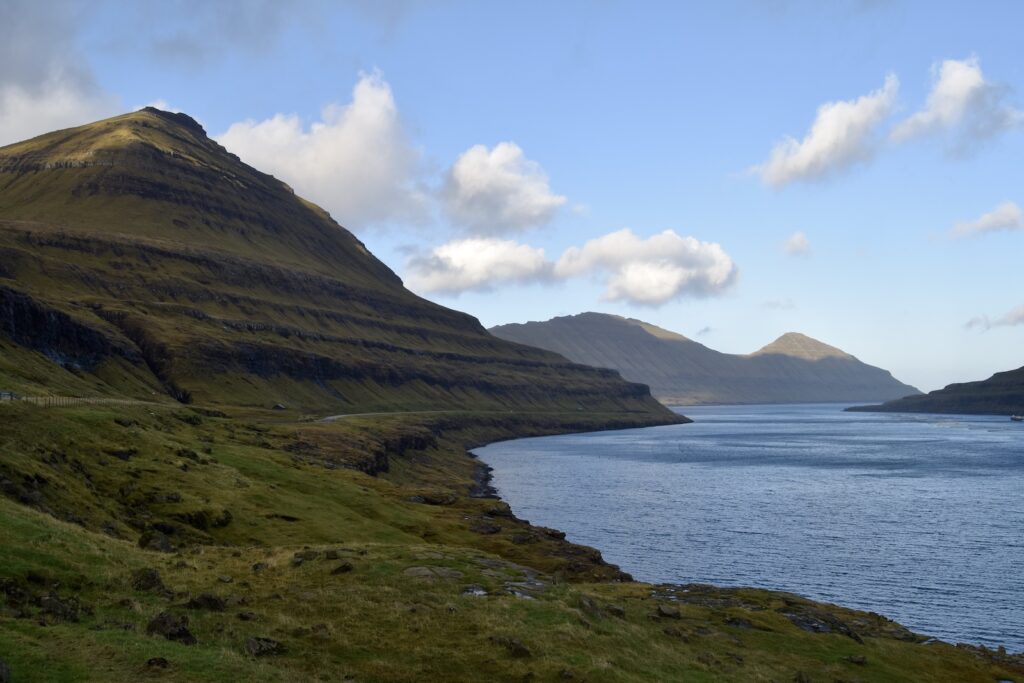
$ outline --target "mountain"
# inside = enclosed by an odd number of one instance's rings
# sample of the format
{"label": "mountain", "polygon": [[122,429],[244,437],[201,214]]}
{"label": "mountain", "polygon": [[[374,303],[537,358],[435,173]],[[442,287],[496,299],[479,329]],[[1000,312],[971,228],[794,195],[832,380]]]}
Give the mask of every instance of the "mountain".
{"label": "mountain", "polygon": [[1024,414],[1024,367],[1013,370],[996,373],[986,380],[964,383],[951,384],[942,389],[919,395],[889,401],[880,405],[856,406],[847,410],[866,412],[894,412],[1017,415]]}
{"label": "mountain", "polygon": [[208,137],[200,125],[186,115],[147,109],[0,148],[0,388],[26,394],[54,393],[73,396],[170,397],[181,402],[287,408],[309,412],[455,409],[628,412],[660,419],[673,418],[641,385],[624,382],[612,371],[587,368],[547,352],[504,342],[488,334],[474,317],[428,302],[405,289],[400,279],[322,209],[298,197],[287,185],[250,167]]}
{"label": "mountain", "polygon": [[583,313],[575,316],[557,317],[548,321],[496,326],[489,331],[497,337],[554,351],[576,362],[619,370],[624,378],[649,385],[653,394],[664,402],[675,404],[809,402],[849,402],[895,398],[917,393],[915,388],[897,381],[887,371],[862,363],[852,355],[799,333],[787,333],[751,355],[735,355],[718,352],[678,334],[638,320],[597,313]]}

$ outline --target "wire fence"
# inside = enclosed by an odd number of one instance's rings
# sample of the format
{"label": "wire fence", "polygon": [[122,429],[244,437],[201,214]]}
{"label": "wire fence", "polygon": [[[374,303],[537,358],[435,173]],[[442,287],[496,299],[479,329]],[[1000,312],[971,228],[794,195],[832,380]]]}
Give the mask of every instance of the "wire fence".
{"label": "wire fence", "polygon": [[71,407],[87,405],[141,405],[149,402],[127,399],[123,399],[92,397],[41,396],[23,396],[10,392],[2,391],[0,395],[0,402],[26,402],[37,406],[50,408],[57,407]]}

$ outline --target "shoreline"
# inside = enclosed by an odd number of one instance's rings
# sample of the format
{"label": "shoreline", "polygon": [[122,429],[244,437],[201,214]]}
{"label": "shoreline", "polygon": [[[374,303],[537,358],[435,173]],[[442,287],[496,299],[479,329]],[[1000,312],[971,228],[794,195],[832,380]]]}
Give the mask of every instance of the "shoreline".
{"label": "shoreline", "polygon": [[[696,587],[718,591],[757,591],[779,595],[790,595],[817,605],[825,605],[847,610],[862,611],[861,608],[848,607],[842,604],[824,601],[795,592],[769,587],[750,585],[721,586],[717,584],[701,583],[652,582],[635,578],[621,566],[604,560],[603,549],[596,546],[592,548],[599,553],[602,561],[629,577],[628,582],[649,587],[655,593],[677,590],[688,591]],[[494,468],[483,460],[474,450],[499,443],[537,437],[532,435],[499,439],[466,447],[466,453],[475,463],[474,478],[478,483],[471,493],[471,497],[497,500],[507,505],[513,516],[531,526],[535,525],[516,516],[511,502],[502,498],[494,484]],[[939,643],[958,648],[966,648],[1001,664],[1006,657],[1016,665],[1024,665],[1024,649],[1009,652],[1003,643],[994,648],[980,643],[952,642],[936,637],[918,633],[904,626],[898,621],[872,611],[870,614],[879,616],[903,629],[919,644]],[[712,406],[741,405],[810,405],[806,404],[700,404]],[[613,429],[599,429],[582,432],[566,432],[566,434],[585,434],[619,430]],[[644,429],[669,425],[652,425]],[[693,423],[692,419],[688,418],[684,424]],[[828,403],[816,403],[812,405],[828,405]],[[685,406],[671,406],[670,408],[682,408]],[[967,416],[978,416],[978,414],[963,414]],[[933,413],[937,415],[949,415],[946,413]],[[580,545],[570,540],[566,541],[575,545]],[[558,436],[563,434],[551,434],[546,436]],[[563,535],[566,530],[558,529]]]}

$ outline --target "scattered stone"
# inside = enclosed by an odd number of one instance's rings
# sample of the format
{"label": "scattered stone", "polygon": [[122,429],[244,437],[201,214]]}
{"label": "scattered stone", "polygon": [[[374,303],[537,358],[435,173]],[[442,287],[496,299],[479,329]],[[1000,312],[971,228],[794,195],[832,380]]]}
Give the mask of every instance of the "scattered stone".
{"label": "scattered stone", "polygon": [[432,568],[421,566],[414,566],[406,569],[403,573],[404,575],[417,578],[434,578],[435,576]]}
{"label": "scattered stone", "polygon": [[233,577],[225,575],[220,575],[222,576],[218,576],[218,581],[222,583],[232,583],[233,581]]}
{"label": "scattered stone", "polygon": [[147,660],[146,664],[147,668],[154,668],[165,669],[169,667],[169,662],[166,658],[160,657],[154,657]]}
{"label": "scattered stone", "polygon": [[305,550],[294,553],[293,558],[304,561],[317,560],[320,556],[320,552],[316,550]]}
{"label": "scattered stone", "polygon": [[492,637],[492,641],[505,647],[513,658],[528,658],[532,656],[532,653],[527,646],[517,639],[504,637]]}
{"label": "scattered stone", "polygon": [[140,537],[138,542],[138,546],[143,549],[167,553],[174,553],[175,549],[167,534],[161,531],[153,529],[145,531]]}
{"label": "scattered stone", "polygon": [[48,594],[41,597],[39,601],[39,605],[44,613],[50,616],[58,622],[78,622],[80,606],[76,598],[72,598],[62,599],[52,594]]}
{"label": "scattered stone", "polygon": [[245,643],[245,649],[248,654],[255,657],[272,656],[286,653],[286,647],[281,643],[272,639],[263,637],[254,637],[248,639]]}
{"label": "scattered stone", "polygon": [[862,666],[867,666],[867,658],[863,655],[851,655],[844,658],[845,661],[855,665]]}
{"label": "scattered stone", "polygon": [[473,584],[465,587],[462,592],[463,595],[475,596],[478,597],[487,596],[488,594],[485,588],[479,585]]}
{"label": "scattered stone", "polygon": [[253,564],[251,568],[253,572],[258,573],[262,572],[269,568],[269,564],[262,562],[258,562]]}
{"label": "scattered stone", "polygon": [[617,618],[624,619],[626,618],[626,611],[624,607],[617,605],[612,604],[605,607],[606,612],[612,616]]}
{"label": "scattered stone", "polygon": [[803,671],[797,671],[792,679],[793,683],[813,683],[811,677]]}
{"label": "scattered stone", "polygon": [[447,579],[458,579],[464,576],[463,572],[446,567],[433,567],[433,572],[437,577]]}
{"label": "scattered stone", "polygon": [[593,618],[600,618],[603,616],[601,608],[595,600],[585,595],[581,595],[579,598],[579,607],[584,613]]}
{"label": "scattered stone", "polygon": [[476,533],[484,535],[491,535],[499,533],[502,529],[502,527],[496,524],[486,521],[478,521],[470,526],[470,530]]}
{"label": "scattered stone", "polygon": [[754,628],[753,623],[743,617],[729,617],[724,621],[727,625],[742,629],[749,630]]}
{"label": "scattered stone", "polygon": [[202,593],[189,600],[184,606],[184,608],[197,610],[224,611],[227,606],[227,601],[222,597],[209,593]]}
{"label": "scattered stone", "polygon": [[148,623],[146,631],[151,635],[160,635],[169,640],[179,642],[186,645],[195,645],[197,641],[193,634],[187,628],[189,620],[187,616],[176,616],[168,612],[161,612]]}
{"label": "scattered stone", "polygon": [[354,569],[353,565],[349,562],[342,562],[336,567],[331,571],[331,575],[337,575],[346,573],[350,572]]}
{"label": "scattered stone", "polygon": [[151,568],[143,568],[135,571],[131,574],[130,584],[132,588],[138,591],[164,591],[166,588],[162,581],[161,575],[158,570]]}
{"label": "scattered stone", "polygon": [[11,675],[10,668],[4,660],[0,659],[0,683],[10,683],[11,679]]}
{"label": "scattered stone", "polygon": [[559,673],[559,678],[566,680],[570,680],[575,679],[575,675],[573,671],[569,669],[562,669]]}
{"label": "scattered stone", "polygon": [[256,613],[249,611],[246,611],[237,613],[237,618],[242,621],[254,621],[258,619],[258,617]]}
{"label": "scattered stone", "polygon": [[657,608],[656,615],[661,618],[681,619],[681,614],[678,608],[673,606],[663,604],[659,604]]}
{"label": "scattered stone", "polygon": [[286,410],[286,406],[281,403],[277,403],[271,408],[276,411],[281,411]]}

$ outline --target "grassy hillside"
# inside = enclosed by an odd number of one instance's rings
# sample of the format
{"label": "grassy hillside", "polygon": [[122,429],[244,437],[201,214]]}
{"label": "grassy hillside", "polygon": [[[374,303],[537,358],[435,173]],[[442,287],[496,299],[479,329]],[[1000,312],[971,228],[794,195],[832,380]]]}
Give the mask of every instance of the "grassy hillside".
{"label": "grassy hillside", "polygon": [[875,412],[911,412],[965,414],[1024,415],[1024,367],[1014,370],[997,373],[983,381],[953,384],[924,395],[912,396],[878,405],[852,407],[850,411]]}
{"label": "grassy hillside", "polygon": [[[332,423],[285,422],[270,413],[218,414],[171,406],[52,408],[0,403],[2,467],[0,485],[0,659],[10,667],[13,681],[196,681],[249,680],[476,681],[482,680],[693,681],[995,681],[1024,675],[1019,658],[925,641],[884,618],[761,590],[658,586],[627,582],[594,551],[564,542],[560,533],[518,521],[501,501],[466,496],[476,485],[476,465],[459,444],[560,428],[550,417],[507,424],[490,414],[348,419]],[[612,416],[594,416],[593,427]]]}
{"label": "grassy hillside", "polygon": [[[416,297],[352,235],[320,209],[297,197],[286,185],[241,163],[211,139],[187,116],[149,109],[0,148],[0,337],[17,359],[3,362],[0,388],[29,392],[60,386],[105,395],[270,408],[278,403],[296,411],[332,412],[448,408],[630,412],[648,414],[653,421],[674,419],[642,386],[623,382],[614,372],[585,369],[551,353],[495,340],[474,318]],[[37,371],[42,356],[62,368]]]}
{"label": "grassy hillside", "polygon": [[596,313],[584,313],[540,322],[502,325],[489,330],[500,338],[547,349],[580,363],[618,370],[626,379],[650,385],[653,395],[667,403],[680,405],[712,403],[846,402],[889,399],[918,393],[915,388],[897,381],[889,372],[866,364],[838,349],[798,333],[788,333],[753,354],[739,355],[721,353],[678,334],[638,320]]}

